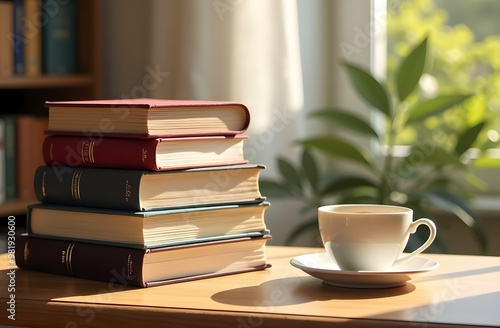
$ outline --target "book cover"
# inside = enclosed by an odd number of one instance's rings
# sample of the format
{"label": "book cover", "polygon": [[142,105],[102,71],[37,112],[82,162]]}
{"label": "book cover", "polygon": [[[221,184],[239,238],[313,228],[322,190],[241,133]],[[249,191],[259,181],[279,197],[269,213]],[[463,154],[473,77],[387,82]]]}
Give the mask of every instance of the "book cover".
{"label": "book cover", "polygon": [[13,3],[10,1],[0,1],[0,77],[8,77],[13,75],[14,71],[14,53],[12,41],[13,29],[14,29],[13,8]]}
{"label": "book cover", "polygon": [[148,287],[192,280],[265,269],[270,266],[265,256],[265,243],[272,237],[268,235],[253,238],[247,237],[152,249],[139,249],[34,237],[24,233],[16,237],[16,247],[15,256],[16,264],[19,268],[36,271],[135,287]]}
{"label": "book cover", "polygon": [[74,0],[66,0],[63,2],[55,2],[52,0],[42,0],[42,11],[47,14],[44,16],[46,20],[42,27],[42,49],[43,73],[50,75],[64,75],[76,73],[76,4]]}
{"label": "book cover", "polygon": [[41,10],[41,0],[24,0],[24,37],[25,41],[24,58],[25,74],[29,76],[36,76],[41,75],[42,71],[42,27],[39,21],[39,17]]}
{"label": "book cover", "polygon": [[16,126],[17,156],[16,160],[17,164],[17,198],[35,198],[33,186],[34,177],[37,167],[44,164],[42,153],[42,145],[48,123],[47,117],[40,117],[32,115],[17,115],[16,122]]}
{"label": "book cover", "polygon": [[42,203],[28,206],[27,215],[27,230],[30,234],[49,238],[77,240],[96,243],[116,245],[144,249],[198,242],[216,239],[226,239],[245,236],[257,236],[267,229],[264,218],[265,211],[270,206],[268,202],[243,205],[238,204],[140,212],[124,211],[85,207],[65,206]]}
{"label": "book cover", "polygon": [[46,101],[45,105],[49,112],[49,121],[48,133],[61,134],[70,134],[101,137],[107,135],[118,137],[133,137],[138,138],[191,136],[206,135],[233,135],[245,132],[250,122],[250,114],[248,108],[241,103],[226,101],[185,100],[144,98],[134,98],[130,99],[91,100],[83,101]]}
{"label": "book cover", "polygon": [[135,211],[144,211],[191,206],[213,205],[225,203],[255,203],[264,200],[260,192],[258,179],[261,171],[266,167],[258,164],[244,164],[240,165],[216,166],[182,170],[164,171],[139,170],[43,165],[36,169],[34,180],[35,197],[41,202],[65,205],[117,209]]}
{"label": "book cover", "polygon": [[244,158],[243,149],[243,141],[248,138],[244,135],[228,136],[212,136],[165,138],[123,138],[56,135],[47,135],[43,144],[43,156],[46,165],[56,165],[132,169],[141,169],[158,171],[182,169],[210,166],[217,166],[248,163]]}

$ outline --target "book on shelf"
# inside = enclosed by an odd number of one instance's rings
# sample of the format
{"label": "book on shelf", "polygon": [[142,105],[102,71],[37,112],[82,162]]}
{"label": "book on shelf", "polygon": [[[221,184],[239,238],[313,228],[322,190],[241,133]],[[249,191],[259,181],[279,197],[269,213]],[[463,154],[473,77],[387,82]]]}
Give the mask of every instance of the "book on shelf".
{"label": "book on shelf", "polygon": [[12,37],[14,29],[13,9],[13,5],[12,1],[0,1],[0,77],[11,77],[14,73],[14,52],[12,44]]}
{"label": "book on shelf", "polygon": [[75,0],[66,0],[63,2],[56,2],[53,0],[42,0],[41,4],[43,13],[47,13],[44,17],[45,19],[42,25],[42,69],[44,74],[53,75],[61,75],[74,74],[76,70],[76,4]]}
{"label": "book on shelf", "polygon": [[5,163],[5,180],[6,200],[12,200],[17,198],[17,191],[18,187],[17,176],[17,157],[16,128],[16,124],[17,118],[15,114],[9,114],[5,115],[1,115],[0,118],[5,123],[4,134]]}
{"label": "book on shelf", "polygon": [[117,168],[128,169],[144,169],[157,171],[238,164],[244,164],[248,162],[244,157],[243,144],[247,137],[241,134],[233,136],[209,136],[166,138],[126,138],[50,135],[45,137],[43,145],[43,156],[46,165],[57,165],[91,167]]}
{"label": "book on shelf", "polygon": [[105,244],[118,245],[136,248],[152,248],[219,239],[227,239],[244,236],[252,236],[259,235],[267,229],[264,219],[264,214],[269,205],[268,201],[255,204],[239,204],[186,208],[140,212],[112,210],[97,208],[66,206],[41,203],[28,206],[27,217],[27,230],[30,234],[49,238],[77,240]]}
{"label": "book on shelf", "polygon": [[41,0],[24,0],[24,40],[25,44],[24,55],[24,64],[25,74],[29,76],[39,76],[42,72],[42,30],[43,26],[40,25],[39,18],[41,11]]}
{"label": "book on shelf", "polygon": [[35,197],[41,202],[73,206],[95,207],[135,211],[147,211],[151,210],[192,206],[214,205],[225,203],[256,203],[264,200],[259,189],[259,175],[265,166],[258,164],[243,164],[239,165],[217,166],[189,169],[165,171],[139,170],[45,165],[39,166],[36,170],[34,180]]}
{"label": "book on shelf", "polygon": [[17,162],[17,198],[35,198],[33,186],[35,171],[39,166],[44,164],[42,153],[42,147],[46,129],[48,124],[48,119],[45,117],[40,117],[33,115],[17,115],[16,131],[17,153],[16,164]]}
{"label": "book on shelf", "polygon": [[12,45],[14,53],[14,75],[24,75],[25,71],[25,51],[24,28],[24,0],[12,0],[13,6],[13,24]]}
{"label": "book on shelf", "polygon": [[245,132],[248,127],[250,118],[248,108],[241,103],[225,101],[183,100],[140,98],[130,99],[88,100],[78,101],[46,101],[45,105],[49,112],[49,122],[48,133],[58,133],[99,136],[108,135],[122,137],[155,137],[171,137],[201,135],[232,135]]}
{"label": "book on shelf", "polygon": [[17,236],[15,258],[18,268],[118,284],[135,287],[148,287],[251,271],[262,270],[270,266],[266,259],[265,244],[272,237],[268,234],[256,237],[246,237],[172,246],[162,248],[142,249],[122,247],[74,241],[67,241],[37,237],[24,233]]}

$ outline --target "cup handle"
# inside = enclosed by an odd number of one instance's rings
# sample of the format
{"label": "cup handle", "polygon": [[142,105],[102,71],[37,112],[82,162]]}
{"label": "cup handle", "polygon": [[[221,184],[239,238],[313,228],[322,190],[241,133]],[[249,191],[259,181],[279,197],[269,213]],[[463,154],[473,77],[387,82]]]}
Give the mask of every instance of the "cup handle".
{"label": "cup handle", "polygon": [[395,261],[393,265],[397,265],[401,263],[410,259],[419,254],[431,245],[435,238],[437,234],[437,229],[433,221],[429,219],[425,218],[421,218],[411,223],[411,224],[406,233],[406,234],[410,234],[415,233],[418,227],[422,224],[428,226],[429,230],[430,230],[430,234],[426,242],[413,252],[409,254],[399,258]]}

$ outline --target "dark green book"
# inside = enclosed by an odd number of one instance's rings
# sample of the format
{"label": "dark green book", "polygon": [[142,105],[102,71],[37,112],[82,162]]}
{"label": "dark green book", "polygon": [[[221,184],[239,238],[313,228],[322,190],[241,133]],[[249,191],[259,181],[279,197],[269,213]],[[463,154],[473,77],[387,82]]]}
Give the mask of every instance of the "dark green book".
{"label": "dark green book", "polygon": [[265,166],[256,164],[245,164],[159,172],[144,170],[133,170],[106,168],[76,167],[62,166],[41,166],[36,170],[34,181],[35,195],[40,202],[65,205],[115,209],[133,211],[147,211],[161,209],[204,206],[222,204],[258,203],[266,199],[260,194],[258,177]]}
{"label": "dark green book", "polygon": [[28,206],[27,217],[27,230],[30,234],[48,238],[105,244],[144,249],[210,241],[217,239],[230,239],[238,237],[254,237],[268,233],[264,218],[264,214],[269,205],[268,201],[256,204],[212,206],[138,212],[47,204],[42,203]]}
{"label": "dark green book", "polygon": [[0,117],[5,123],[3,141],[4,139],[5,161],[5,184],[6,200],[12,200],[17,198],[17,159],[16,161],[17,154],[16,147],[17,149],[16,140],[16,115],[4,115]]}
{"label": "dark green book", "polygon": [[44,24],[42,24],[42,43],[43,73],[49,75],[61,75],[74,74],[76,70],[76,4],[75,0],[65,0],[64,2],[58,3],[51,0],[42,0],[42,9],[45,18]]}

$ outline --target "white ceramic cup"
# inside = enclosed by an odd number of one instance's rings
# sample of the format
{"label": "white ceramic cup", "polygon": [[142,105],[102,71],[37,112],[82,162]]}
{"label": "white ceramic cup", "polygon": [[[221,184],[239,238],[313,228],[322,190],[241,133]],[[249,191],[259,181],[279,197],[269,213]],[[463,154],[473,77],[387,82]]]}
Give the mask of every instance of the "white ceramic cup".
{"label": "white ceramic cup", "polygon": [[[326,251],[336,262],[341,270],[352,271],[385,271],[419,254],[431,245],[437,234],[436,226],[431,220],[424,218],[413,221],[413,210],[409,208],[388,205],[352,204],[344,204],[342,205],[326,205],[318,208],[318,222],[322,241]],[[415,232],[420,225],[426,225],[430,231],[428,239],[417,249],[410,254],[403,253],[411,234]]]}

